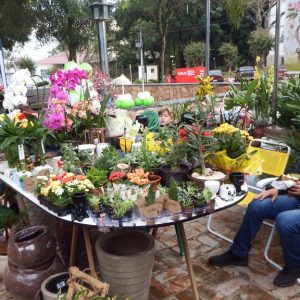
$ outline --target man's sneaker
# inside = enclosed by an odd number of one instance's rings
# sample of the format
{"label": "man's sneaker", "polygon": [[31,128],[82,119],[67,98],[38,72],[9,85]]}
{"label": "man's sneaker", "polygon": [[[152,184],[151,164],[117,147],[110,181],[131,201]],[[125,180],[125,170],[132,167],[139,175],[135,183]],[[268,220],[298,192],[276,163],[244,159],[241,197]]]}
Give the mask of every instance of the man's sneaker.
{"label": "man's sneaker", "polygon": [[273,284],[279,287],[287,287],[291,286],[297,282],[297,278],[300,278],[300,266],[286,267],[285,265],[284,267],[277,275],[274,279],[273,282]]}
{"label": "man's sneaker", "polygon": [[228,251],[220,255],[210,257],[209,260],[209,264],[215,266],[228,266],[232,265],[241,266],[247,266],[248,264],[248,256],[244,257],[240,257],[235,255],[230,251],[232,250],[228,250]]}

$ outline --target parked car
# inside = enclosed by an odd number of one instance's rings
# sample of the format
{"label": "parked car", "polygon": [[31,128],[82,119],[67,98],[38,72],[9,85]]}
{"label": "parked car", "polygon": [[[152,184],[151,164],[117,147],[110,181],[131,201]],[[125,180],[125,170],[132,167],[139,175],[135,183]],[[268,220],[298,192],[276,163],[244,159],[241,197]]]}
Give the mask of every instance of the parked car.
{"label": "parked car", "polygon": [[287,77],[287,73],[286,69],[284,65],[280,66],[279,65],[277,73],[278,75],[278,79],[285,79],[283,78]]}
{"label": "parked car", "polygon": [[224,77],[222,71],[223,70],[209,70],[208,73],[209,76],[213,77],[213,81],[222,82],[224,82]]}
{"label": "parked car", "polygon": [[255,70],[253,66],[242,66],[237,69],[235,79],[236,81],[240,81],[242,78],[245,79],[252,80],[254,77],[254,72]]}

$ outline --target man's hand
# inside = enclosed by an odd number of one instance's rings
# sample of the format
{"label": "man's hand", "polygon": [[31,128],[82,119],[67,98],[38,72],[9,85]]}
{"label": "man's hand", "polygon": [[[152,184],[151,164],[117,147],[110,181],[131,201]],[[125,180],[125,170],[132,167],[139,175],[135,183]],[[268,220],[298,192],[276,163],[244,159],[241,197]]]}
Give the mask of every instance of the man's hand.
{"label": "man's hand", "polygon": [[300,181],[298,180],[295,185],[294,185],[288,189],[288,194],[289,196],[300,197]]}
{"label": "man's hand", "polygon": [[[264,200],[266,198],[270,197],[272,198],[272,202],[276,201],[278,194],[278,190],[274,188],[268,190],[266,190],[258,194],[253,198],[259,200]],[[299,186],[299,197],[300,195],[300,184]]]}

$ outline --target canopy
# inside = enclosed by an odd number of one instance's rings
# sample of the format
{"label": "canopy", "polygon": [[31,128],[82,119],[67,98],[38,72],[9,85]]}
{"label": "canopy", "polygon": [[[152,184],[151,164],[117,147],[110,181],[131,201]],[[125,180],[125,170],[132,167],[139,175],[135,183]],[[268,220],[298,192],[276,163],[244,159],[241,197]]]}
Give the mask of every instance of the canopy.
{"label": "canopy", "polygon": [[132,84],[130,80],[123,74],[122,75],[112,80],[112,82],[116,84],[117,85],[128,85]]}

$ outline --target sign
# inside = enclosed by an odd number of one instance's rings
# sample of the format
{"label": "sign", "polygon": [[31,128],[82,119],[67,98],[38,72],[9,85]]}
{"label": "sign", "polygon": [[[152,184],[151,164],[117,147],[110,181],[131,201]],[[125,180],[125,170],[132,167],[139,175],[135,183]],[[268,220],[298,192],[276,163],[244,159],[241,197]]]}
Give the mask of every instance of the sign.
{"label": "sign", "polygon": [[285,65],[287,70],[292,71],[300,70],[300,25],[299,21],[300,13],[300,6],[298,0],[288,0],[286,3],[286,10],[284,18],[285,18],[283,23],[285,24],[284,33],[284,47]]}
{"label": "sign", "polygon": [[204,76],[205,74],[205,67],[192,67],[188,68],[176,68],[176,82],[179,83],[198,83],[198,81],[196,78],[196,76],[200,75]]}

